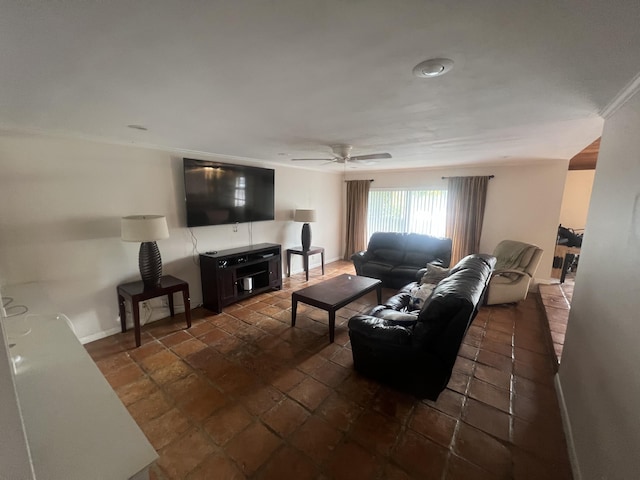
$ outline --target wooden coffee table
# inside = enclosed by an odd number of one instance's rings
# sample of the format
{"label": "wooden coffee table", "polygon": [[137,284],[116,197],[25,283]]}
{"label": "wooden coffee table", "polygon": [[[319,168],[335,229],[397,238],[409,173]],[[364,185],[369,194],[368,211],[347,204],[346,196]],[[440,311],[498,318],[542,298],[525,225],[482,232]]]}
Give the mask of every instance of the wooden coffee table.
{"label": "wooden coffee table", "polygon": [[330,343],[334,342],[335,320],[335,314],[337,310],[357,299],[374,290],[377,290],[377,298],[378,304],[382,304],[382,283],[380,280],[366,277],[347,274],[343,274],[309,287],[302,289],[292,293],[292,310],[291,325],[295,327],[297,307],[298,301],[325,310],[329,313],[329,329]]}

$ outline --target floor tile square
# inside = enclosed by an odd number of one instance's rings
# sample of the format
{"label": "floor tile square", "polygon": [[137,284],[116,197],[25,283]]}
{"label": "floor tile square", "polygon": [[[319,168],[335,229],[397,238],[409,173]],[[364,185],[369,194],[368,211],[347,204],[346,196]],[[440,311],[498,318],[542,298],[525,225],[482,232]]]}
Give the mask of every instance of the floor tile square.
{"label": "floor tile square", "polygon": [[449,448],[457,425],[457,419],[424,404],[421,404],[416,406],[411,419],[408,425],[414,431],[428,438],[446,448]]}
{"label": "floor tile square", "polygon": [[375,455],[367,451],[357,444],[353,442],[345,442],[337,447],[335,453],[328,463],[328,470],[330,474],[330,478],[337,480],[351,480],[355,479],[370,480],[377,478],[377,474],[380,468]]}
{"label": "floor tile square", "polygon": [[308,377],[290,391],[289,396],[298,401],[312,412],[321,404],[323,400],[331,394],[331,389],[318,381],[310,377]]}
{"label": "floor tile square", "polygon": [[440,478],[445,468],[448,449],[444,448],[412,430],[406,430],[402,435],[402,437],[394,454],[393,459],[404,468],[418,478],[433,479]]}
{"label": "floor tile square", "polygon": [[214,448],[207,438],[198,429],[192,428],[159,451],[158,465],[166,472],[171,479],[176,479],[185,478],[189,472],[193,470],[207,457],[213,452]]}
{"label": "floor tile square", "polygon": [[204,428],[216,444],[222,446],[224,445],[251,424],[254,420],[252,416],[247,412],[245,408],[237,404],[231,404],[217,411],[206,420],[203,424]]}
{"label": "floor tile square", "polygon": [[498,476],[500,478],[510,478],[511,472],[511,453],[508,447],[500,441],[489,434],[463,422],[461,422],[456,433],[453,451],[459,456],[471,463]]}
{"label": "floor tile square", "polygon": [[225,447],[225,451],[239,466],[241,471],[246,475],[251,475],[263,464],[269,459],[271,455],[281,444],[281,440],[260,423],[253,423],[229,442]]}
{"label": "floor tile square", "polygon": [[298,403],[288,398],[286,398],[262,415],[263,421],[271,428],[284,438],[285,438],[300,426],[310,415],[308,411]]}
{"label": "floor tile square", "polygon": [[290,440],[290,444],[303,452],[319,464],[325,462],[334,451],[337,444],[343,438],[343,434],[338,430],[316,415],[312,415],[307,420],[293,435]]}

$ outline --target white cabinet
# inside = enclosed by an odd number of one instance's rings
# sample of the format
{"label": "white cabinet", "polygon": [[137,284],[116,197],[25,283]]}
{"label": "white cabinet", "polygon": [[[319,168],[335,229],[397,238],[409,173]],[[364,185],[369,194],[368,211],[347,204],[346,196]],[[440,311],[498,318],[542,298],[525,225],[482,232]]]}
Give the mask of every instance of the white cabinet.
{"label": "white cabinet", "polygon": [[148,478],[148,468],[157,458],[157,454],[75,335],[64,315],[46,312],[46,304],[36,284],[3,287],[2,296],[13,298],[15,305],[26,305],[30,312],[2,320],[5,326],[11,359],[14,365],[14,381],[35,479],[111,479],[115,480]]}

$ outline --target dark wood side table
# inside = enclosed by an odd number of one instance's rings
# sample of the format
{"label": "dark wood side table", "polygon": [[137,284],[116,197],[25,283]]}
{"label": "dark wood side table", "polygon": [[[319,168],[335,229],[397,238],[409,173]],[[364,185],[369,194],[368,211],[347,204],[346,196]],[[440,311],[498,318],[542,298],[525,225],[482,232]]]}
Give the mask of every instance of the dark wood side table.
{"label": "dark wood side table", "polygon": [[189,287],[187,282],[169,275],[166,275],[161,277],[160,286],[153,288],[145,288],[143,282],[139,281],[118,285],[117,290],[122,332],[126,332],[126,318],[125,299],[131,300],[134,324],[136,345],[138,348],[141,344],[141,340],[139,306],[139,302],[167,294],[171,318],[174,316],[174,308],[173,293],[182,291],[183,297],[187,327],[191,327]]}
{"label": "dark wood side table", "polygon": [[324,247],[311,246],[308,250],[304,250],[301,246],[287,249],[287,277],[290,277],[290,268],[291,256],[292,254],[299,255],[303,256],[304,270],[306,274],[306,280],[309,281],[309,256],[320,253],[321,255],[322,276],[325,273],[324,268]]}

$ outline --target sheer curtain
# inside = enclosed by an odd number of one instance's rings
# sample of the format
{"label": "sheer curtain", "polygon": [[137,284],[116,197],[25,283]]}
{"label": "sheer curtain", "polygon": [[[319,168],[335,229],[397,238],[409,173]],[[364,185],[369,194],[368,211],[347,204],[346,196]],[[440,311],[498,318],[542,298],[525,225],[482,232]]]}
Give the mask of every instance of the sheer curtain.
{"label": "sheer curtain", "polygon": [[486,195],[490,176],[478,176],[476,177],[449,177],[448,184],[447,221],[446,236],[452,239],[452,248],[451,265],[455,265],[459,260],[472,253],[478,253],[486,201]]}
{"label": "sheer curtain", "polygon": [[349,260],[351,255],[366,248],[367,231],[367,221],[368,199],[371,180],[355,180],[351,181],[347,181],[346,218],[346,245],[344,259]]}

